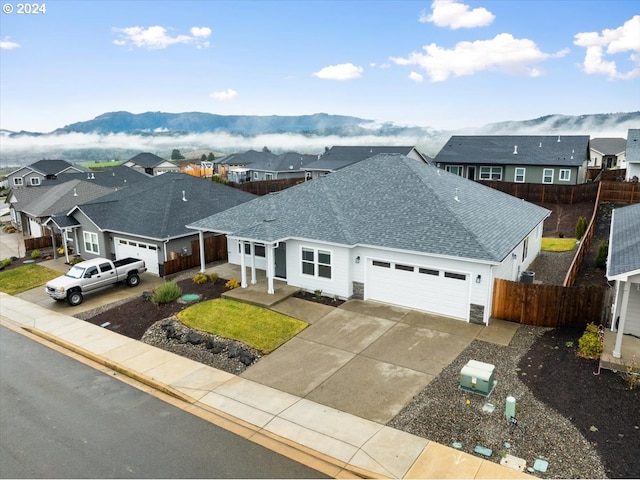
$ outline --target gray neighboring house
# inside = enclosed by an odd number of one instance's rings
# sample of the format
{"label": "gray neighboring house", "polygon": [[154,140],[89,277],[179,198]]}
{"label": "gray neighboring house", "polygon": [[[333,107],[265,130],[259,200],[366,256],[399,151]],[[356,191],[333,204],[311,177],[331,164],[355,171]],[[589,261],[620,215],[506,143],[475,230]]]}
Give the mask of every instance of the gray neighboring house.
{"label": "gray neighboring house", "polygon": [[622,169],[626,168],[625,155],[627,141],[623,138],[594,138],[590,140],[590,153],[589,168],[616,169]]}
{"label": "gray neighboring house", "polygon": [[326,150],[324,154],[318,156],[316,160],[305,167],[306,179],[315,179],[337,171],[345,167],[379,154],[399,154],[422,162],[429,163],[429,158],[418,151],[415,147],[409,146],[334,146]]}
{"label": "gray neighboring house", "polygon": [[612,331],[617,331],[613,357],[621,358],[623,335],[632,335],[640,338],[640,203],[612,210],[608,256],[606,276],[609,281],[615,281],[615,298],[613,306],[613,314]]}
{"label": "gray neighboring house", "polygon": [[640,129],[629,129],[627,136],[626,150],[625,152],[627,168],[625,177],[627,181],[638,181],[640,178]]}
{"label": "gray neighboring house", "polygon": [[[119,189],[128,187],[146,179],[150,178],[150,175],[129,167],[123,165],[119,165],[102,170],[83,173],[66,173],[62,174],[55,180],[59,183],[73,179],[77,179],[84,180],[88,182],[114,189]],[[46,181],[45,186],[50,184],[54,181]]]}
{"label": "gray neighboring house", "polygon": [[104,257],[114,259],[133,257],[144,259],[149,272],[161,275],[164,262],[178,256],[192,254],[191,242],[199,237],[194,231],[186,228],[186,224],[202,218],[225,210],[255,198],[254,195],[209,180],[178,173],[166,173],[139,182],[132,187],[115,192],[94,201],[80,204],[66,213],[73,221],[66,221],[78,239],[76,253],[86,258]]}
{"label": "gray neighboring house", "polygon": [[288,152],[281,154],[274,154],[267,150],[260,151],[250,150],[246,152],[228,155],[216,161],[216,173],[230,181],[236,183],[281,179],[296,178],[305,179],[304,167],[316,159],[315,155],[302,154],[295,152]]}
{"label": "gray neighboring house", "polygon": [[589,159],[589,136],[574,135],[534,136],[452,136],[434,158],[432,163],[447,171],[471,180],[490,180],[521,183],[570,185],[584,183]]}
{"label": "gray neighboring house", "polygon": [[15,189],[27,187],[36,187],[42,185],[45,180],[51,180],[64,173],[85,173],[90,171],[82,166],[76,165],[65,160],[40,160],[29,165],[21,167],[9,173],[7,177],[9,189]]}
{"label": "gray neighboring house", "polygon": [[134,169],[152,176],[154,176],[169,172],[179,172],[179,166],[152,153],[144,152],[146,153],[141,153],[135,156],[123,163],[124,166]]}
{"label": "gray neighboring house", "polygon": [[254,283],[257,269],[266,271],[268,293],[274,293],[274,279],[312,292],[319,289],[325,295],[378,301],[479,323],[488,323],[491,312],[494,278],[517,280],[540,251],[544,220],[550,214],[548,210],[402,155],[383,154],[356,163],[324,177],[265,196],[187,225],[202,236],[206,233],[227,234],[228,262],[241,266],[241,286],[248,286],[247,268]]}
{"label": "gray neighboring house", "polygon": [[27,202],[17,200],[22,196],[23,190],[13,191],[11,204],[16,216],[19,217],[23,236],[34,237],[41,237],[51,233],[46,225],[49,218],[57,213],[67,211],[81,202],[87,202],[111,193],[113,189],[108,187],[100,186],[84,180],[75,179],[49,187],[43,187],[28,189],[38,192],[34,195],[30,190]]}

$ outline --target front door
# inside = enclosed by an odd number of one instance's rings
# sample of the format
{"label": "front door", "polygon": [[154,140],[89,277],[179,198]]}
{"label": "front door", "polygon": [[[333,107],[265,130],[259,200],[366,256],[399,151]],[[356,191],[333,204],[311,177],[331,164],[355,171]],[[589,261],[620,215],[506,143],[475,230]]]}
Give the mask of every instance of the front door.
{"label": "front door", "polygon": [[467,179],[471,180],[475,180],[475,176],[476,168],[475,166],[468,166],[467,169]]}
{"label": "front door", "polygon": [[275,277],[283,279],[286,279],[286,243],[281,242],[275,250]]}

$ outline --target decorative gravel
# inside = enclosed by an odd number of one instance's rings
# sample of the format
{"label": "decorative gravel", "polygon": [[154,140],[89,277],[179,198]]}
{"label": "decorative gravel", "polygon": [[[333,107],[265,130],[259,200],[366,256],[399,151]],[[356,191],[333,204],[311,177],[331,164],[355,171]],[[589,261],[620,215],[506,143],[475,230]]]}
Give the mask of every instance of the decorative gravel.
{"label": "decorative gravel", "polygon": [[[524,374],[517,366],[532,344],[549,329],[521,325],[507,347],[476,340],[449,365],[387,425],[452,447],[458,441],[462,451],[475,455],[474,448],[478,445],[492,449],[490,460],[499,463],[503,455],[509,454],[526,460],[528,468],[532,466],[537,458],[546,459],[549,465],[547,473],[533,472],[539,478],[605,478],[605,470],[599,455],[594,448],[571,423],[552,408],[537,400],[519,378]],[[476,360],[494,365],[497,384],[489,398],[459,390],[459,373],[469,360]],[[515,398],[517,426],[513,427],[505,416],[506,399],[509,395]],[[491,414],[482,410],[488,402],[496,408]]]}

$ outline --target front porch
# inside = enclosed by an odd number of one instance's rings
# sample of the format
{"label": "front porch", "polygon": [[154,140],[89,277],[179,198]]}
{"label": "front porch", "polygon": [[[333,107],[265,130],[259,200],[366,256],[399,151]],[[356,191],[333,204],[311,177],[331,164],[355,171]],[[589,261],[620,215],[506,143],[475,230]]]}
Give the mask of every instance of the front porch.
{"label": "front porch", "polygon": [[[609,330],[605,330],[604,335],[604,349],[600,359],[600,368],[616,371],[625,371],[627,367],[631,367],[633,372],[640,374],[640,338],[630,335],[623,335],[621,350],[621,358],[615,358],[613,354],[615,346],[617,333]],[[636,364],[633,366],[634,358]]]}
{"label": "front porch", "polygon": [[[249,283],[245,289],[241,287],[230,290],[223,293],[222,297],[231,299],[259,306],[268,308],[282,301],[300,291],[300,288],[287,285],[285,281],[273,280],[274,294],[267,293],[268,281],[265,271],[256,269],[256,283]],[[241,280],[242,276],[242,266],[225,263],[206,270],[209,273],[217,273],[220,278]],[[246,270],[250,270],[250,267],[245,267]],[[247,278],[251,278],[249,273]]]}

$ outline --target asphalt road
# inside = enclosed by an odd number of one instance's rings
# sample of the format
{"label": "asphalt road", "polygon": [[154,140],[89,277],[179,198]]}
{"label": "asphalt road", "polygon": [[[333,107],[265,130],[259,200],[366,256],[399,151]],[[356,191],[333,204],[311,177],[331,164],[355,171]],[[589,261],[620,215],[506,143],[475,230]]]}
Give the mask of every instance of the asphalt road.
{"label": "asphalt road", "polygon": [[301,478],[327,478],[320,473],[237,436],[47,347],[0,326],[0,476],[4,478]]}

